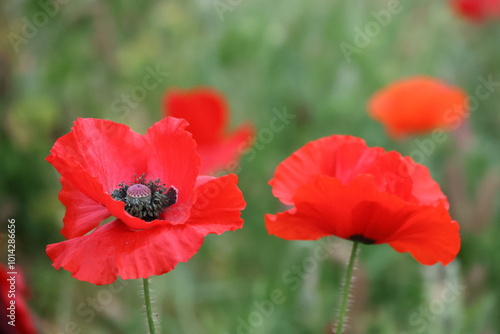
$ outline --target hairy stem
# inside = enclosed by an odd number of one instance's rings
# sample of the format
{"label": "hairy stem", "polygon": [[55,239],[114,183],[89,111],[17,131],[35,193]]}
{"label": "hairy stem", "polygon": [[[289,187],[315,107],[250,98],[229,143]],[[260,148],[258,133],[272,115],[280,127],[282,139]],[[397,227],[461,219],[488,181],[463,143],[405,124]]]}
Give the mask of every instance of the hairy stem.
{"label": "hairy stem", "polygon": [[349,261],[346,271],[344,282],[344,287],[341,299],[340,309],[336,334],[342,334],[345,321],[345,316],[346,316],[349,298],[351,285],[352,281],[352,276],[356,260],[358,250],[359,242],[353,242],[352,250]]}
{"label": "hairy stem", "polygon": [[145,304],[149,329],[149,333],[151,334],[155,334],[155,328],[152,309],[150,294],[149,283],[149,279],[144,277],[143,281],[144,291]]}

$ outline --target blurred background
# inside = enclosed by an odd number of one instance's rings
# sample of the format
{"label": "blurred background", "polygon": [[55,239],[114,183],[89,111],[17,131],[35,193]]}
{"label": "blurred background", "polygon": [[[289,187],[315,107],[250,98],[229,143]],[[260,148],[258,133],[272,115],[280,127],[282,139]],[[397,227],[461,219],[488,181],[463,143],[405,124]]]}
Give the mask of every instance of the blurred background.
{"label": "blurred background", "polygon": [[[464,89],[473,97],[484,80],[500,81],[500,20],[474,24],[455,13],[447,1],[400,0],[397,12],[390,13],[395,1],[369,0],[343,1],[253,0],[92,1],[43,0],[37,1],[2,1],[0,8],[0,215],[2,241],[6,240],[7,219],[16,219],[16,255],[31,291],[29,304],[40,333],[145,333],[146,327],[140,281],[118,281],[111,286],[96,286],[73,279],[67,271],[55,271],[45,253],[45,245],[63,240],[60,230],[65,209],[57,198],[60,187],[57,172],[44,160],[56,139],[69,131],[76,117],[103,118],[126,124],[141,133],[161,117],[161,99],[166,88],[211,86],[225,94],[231,110],[232,129],[248,119],[258,128],[255,145],[242,159],[238,173],[247,204],[244,229],[207,238],[198,254],[169,273],[153,279],[152,287],[162,332],[200,334],[297,333],[328,333],[337,310],[341,281],[351,244],[335,238],[318,242],[289,242],[267,235],[262,215],[283,210],[267,183],[278,163],[307,142],[330,134],[348,134],[363,137],[369,145],[398,150],[405,155],[424,153],[425,163],[450,199],[452,216],[461,224],[462,248],[456,260],[446,267],[420,265],[408,254],[398,254],[388,246],[362,246],[353,292],[348,333],[500,333],[500,210],[499,191],[500,183],[500,86],[493,86],[459,129],[449,134],[427,154],[423,145],[429,135],[395,142],[366,113],[366,100],[377,90],[395,80],[415,74],[433,75]],[[278,131],[270,131],[270,121],[285,111],[294,116]],[[154,89],[142,89],[144,77],[153,72],[158,83]],[[146,91],[127,102],[124,97],[135,91]],[[1,263],[7,262],[6,245],[2,242]],[[381,10],[392,14],[380,19]]]}

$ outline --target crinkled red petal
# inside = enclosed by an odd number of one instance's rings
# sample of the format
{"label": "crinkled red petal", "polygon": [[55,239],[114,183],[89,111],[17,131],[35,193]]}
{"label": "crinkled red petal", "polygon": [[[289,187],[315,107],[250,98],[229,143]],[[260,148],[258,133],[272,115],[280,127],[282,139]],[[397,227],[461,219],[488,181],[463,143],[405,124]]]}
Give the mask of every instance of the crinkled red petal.
{"label": "crinkled red petal", "polygon": [[63,268],[71,272],[72,276],[79,280],[86,281],[96,285],[109,284],[115,281],[118,276],[124,279],[146,278],[155,275],[160,275],[170,271],[180,262],[186,262],[197,252],[203,241],[203,236],[195,227],[186,224],[174,225],[167,224],[139,231],[129,229],[120,219],[99,227],[92,233],[55,244],[48,245],[46,251],[56,269]]}
{"label": "crinkled red petal", "polygon": [[[105,216],[104,211],[99,205],[104,206],[110,213],[134,229],[143,229],[166,223],[179,224],[185,222],[189,215],[189,210],[195,199],[193,190],[200,162],[195,150],[195,143],[190,133],[184,130],[187,124],[183,119],[167,118],[154,124],[143,137],[126,126],[108,121],[92,119],[78,119],[70,133],[60,138],[56,143],[47,159],[61,174],[64,179],[75,188],[74,199],[70,199],[73,194],[64,191],[62,199],[68,208],[67,219],[68,223],[63,230],[65,236],[72,237],[84,234],[98,225],[97,220]],[[110,195],[122,181],[127,183],[144,174],[146,181],[159,178],[167,187],[174,186],[178,192],[178,201],[161,215],[159,219],[149,223],[130,215],[124,209],[124,203],[113,199]],[[97,210],[92,212],[92,207]]]}
{"label": "crinkled red petal", "polygon": [[[199,170],[200,163],[200,159],[195,150],[196,145],[190,133],[185,130],[187,123],[185,120],[168,117],[154,124],[147,132],[145,136],[147,144],[147,169],[146,178],[153,180],[159,178],[168,188],[173,186],[177,191],[177,203],[165,210],[160,219],[175,224],[179,224],[185,222],[189,215],[189,211],[195,200],[194,187]],[[151,227],[156,224],[150,224]]]}
{"label": "crinkled red petal", "polygon": [[344,184],[349,183],[352,179],[361,174],[373,175],[374,181],[380,191],[388,192],[396,195],[402,199],[413,203],[429,205],[448,205],[447,201],[439,186],[432,178],[426,167],[415,163],[411,158],[402,157],[399,153],[393,151],[387,152],[380,148],[369,148],[363,140],[355,137],[334,135],[317,140],[309,143],[295,152],[278,166],[273,178],[270,182],[273,188],[273,194],[281,200],[284,204],[291,205],[296,192],[303,185],[309,183],[319,175],[326,175],[334,177]]}
{"label": "crinkled red petal", "polygon": [[197,195],[197,199],[191,210],[191,215],[189,219],[186,223],[196,228],[196,230],[204,235],[210,233],[221,234],[227,231],[232,231],[240,228],[244,225],[241,216],[241,212],[245,207],[246,203],[241,192],[237,186],[238,179],[235,174],[228,175],[216,178],[200,177],[195,191]]}
{"label": "crinkled red petal", "polygon": [[421,205],[405,202],[395,195],[380,191],[376,185],[373,177],[368,175],[360,175],[348,184],[344,184],[336,178],[325,176],[319,176],[310,183],[300,188],[294,197],[295,207],[286,212],[266,216],[266,226],[270,234],[289,240],[310,240],[332,235],[347,239],[359,236],[377,243],[388,243],[399,251],[410,252],[421,264],[433,264],[439,262],[446,264],[453,260],[460,248],[459,225],[452,220],[443,205],[435,206]]}
{"label": "crinkled red petal", "polygon": [[79,119],[75,122],[71,132],[58,139],[54,145],[47,159],[65,179],[81,192],[94,201],[103,204],[103,198],[110,195],[122,180],[126,182],[133,180],[134,175],[140,176],[145,170],[146,165],[145,154],[145,143],[143,137],[124,125],[105,120],[95,119]]}
{"label": "crinkled red petal", "polygon": [[[331,175],[336,177],[343,181],[347,182],[356,174],[355,165],[361,165],[366,161],[372,160],[376,157],[377,151],[372,151],[368,150],[365,143],[362,139],[350,136],[332,136],[319,139],[308,143],[278,165],[275,172],[274,177],[269,183],[273,188],[272,191],[274,196],[278,198],[285,204],[289,205],[293,204],[293,198],[296,192],[301,186],[310,182],[318,175]],[[342,152],[337,153],[339,146],[348,145]]]}
{"label": "crinkled red petal", "polygon": [[72,185],[63,177],[61,178],[62,189],[59,194],[59,199],[66,208],[66,212],[63,219],[64,225],[61,231],[62,234],[68,239],[84,235],[99,225],[102,221],[111,216],[109,210],[104,206],[89,198]]}

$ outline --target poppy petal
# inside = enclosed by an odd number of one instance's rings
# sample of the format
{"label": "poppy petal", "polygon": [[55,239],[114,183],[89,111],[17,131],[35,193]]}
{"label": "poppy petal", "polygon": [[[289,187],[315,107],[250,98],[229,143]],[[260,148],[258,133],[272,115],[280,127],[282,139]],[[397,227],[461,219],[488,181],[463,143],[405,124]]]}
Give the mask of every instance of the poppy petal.
{"label": "poppy petal", "polygon": [[47,246],[47,254],[53,262],[53,266],[57,269],[63,268],[71,272],[73,277],[77,279],[99,285],[113,283],[119,275],[123,279],[145,278],[155,275],[160,275],[172,270],[180,262],[186,262],[197,252],[203,241],[203,235],[198,232],[196,228],[185,224],[177,225],[165,225],[139,231],[130,230],[126,225],[119,220],[115,220],[98,228],[90,234]]}
{"label": "poppy petal", "polygon": [[458,252],[460,243],[457,224],[452,221],[444,207],[424,206],[406,202],[394,195],[379,191],[371,175],[360,175],[348,184],[343,184],[337,179],[327,176],[319,176],[312,182],[300,188],[294,198],[295,208],[284,213],[279,213],[275,216],[270,215],[266,216],[266,226],[270,234],[286,239],[309,240],[331,235],[335,235],[345,239],[362,241],[366,243],[388,243],[398,251],[409,252],[422,264],[432,264],[439,262],[446,264],[452,260]]}
{"label": "poppy petal", "polygon": [[224,98],[214,90],[207,88],[192,89],[194,90],[185,91],[174,89],[167,91],[164,98],[164,110],[165,116],[170,116],[187,120],[189,124],[187,130],[193,134],[193,137],[200,146],[214,144],[221,140],[223,136],[223,131],[227,123],[227,107]]}
{"label": "poppy petal", "polygon": [[287,240],[316,240],[322,237],[333,235],[335,235],[333,228],[330,226],[323,224],[323,217],[319,212],[315,215],[311,215],[300,213],[295,208],[284,212],[278,213],[276,215],[270,214],[265,214],[265,224],[269,234]]}
{"label": "poppy petal", "polygon": [[[270,234],[289,240],[312,240],[331,235],[335,235],[342,238],[349,239],[350,236],[360,232],[354,232],[350,224],[352,208],[362,200],[359,196],[359,191],[365,192],[369,188],[374,188],[373,182],[373,178],[366,176],[367,180],[364,184],[359,184],[357,191],[349,190],[349,185],[344,185],[338,179],[327,176],[316,176],[311,182],[299,188],[294,198],[295,207],[283,213],[279,213],[274,217],[271,215],[267,215],[266,226]],[[361,186],[365,186],[363,190]]]}
{"label": "poppy petal", "polygon": [[374,176],[374,181],[380,191],[384,191],[395,194],[402,199],[409,202],[430,205],[438,205],[442,203],[447,207],[448,203],[438,184],[432,178],[427,168],[415,163],[410,157],[402,157],[399,153],[392,151],[386,152],[380,148],[371,148],[361,139],[355,137],[334,135],[311,142],[295,152],[277,167],[274,177],[270,182],[273,187],[273,194],[285,204],[293,205],[293,196],[300,186],[310,182],[318,175],[328,175],[336,178],[345,184],[349,182],[359,174],[368,174]]}
{"label": "poppy petal", "polygon": [[366,173],[374,176],[375,182],[379,190],[393,194],[406,201],[417,204],[430,205],[436,206],[442,204],[448,209],[448,202],[438,183],[433,180],[428,169],[424,166],[416,163],[409,157],[403,157],[398,152],[392,151],[387,152],[379,151],[379,156],[363,168],[358,169],[358,174]]}
{"label": "poppy petal", "polygon": [[111,192],[117,187],[120,182],[132,180],[134,175],[141,175],[145,170],[145,164],[144,141],[142,136],[134,132],[127,126],[109,121],[97,119],[84,119],[80,118],[75,121],[72,131],[57,140],[52,149],[47,159],[69,183],[73,185],[81,192],[89,198],[103,205],[110,197]]}
{"label": "poppy petal", "polygon": [[245,207],[246,203],[241,192],[237,186],[238,178],[235,174],[228,175],[216,178],[201,177],[196,187],[197,199],[191,210],[191,215],[187,223],[188,224],[195,227],[197,231],[205,235],[209,233],[221,234],[227,231],[233,231],[242,227],[243,221],[241,218],[241,212]]}
{"label": "poppy petal", "polygon": [[449,85],[435,78],[423,76],[416,76],[397,81],[381,89],[372,96],[368,103],[368,113],[376,120],[383,124],[391,136],[398,138],[414,134],[421,134],[437,129],[455,129],[467,115],[467,95],[463,90]]}
{"label": "poppy petal", "polygon": [[468,19],[474,22],[479,23],[489,19],[500,18],[500,0],[451,0],[452,4],[454,8],[459,14]]}
{"label": "poppy petal", "polygon": [[243,125],[227,138],[221,142],[213,145],[198,145],[197,150],[200,155],[202,163],[200,169],[200,174],[205,175],[217,170],[234,170],[235,168],[234,164],[238,161],[239,157],[251,144],[255,131],[253,127],[248,124],[247,125]]}
{"label": "poppy petal", "polygon": [[362,202],[353,209],[353,230],[363,231],[363,236],[375,240],[377,244],[387,243],[399,252],[408,252],[419,262],[425,265],[432,265],[440,261],[444,266],[453,260],[459,252],[460,244],[459,225],[451,219],[447,210],[442,205],[437,207],[429,206],[410,205],[396,199],[391,195],[382,193],[372,193],[378,197],[368,196],[368,200]]}
{"label": "poppy petal", "polygon": [[195,184],[199,169],[200,163],[200,159],[195,150],[196,144],[190,133],[184,130],[188,124],[185,120],[168,117],[154,124],[146,133],[145,137],[148,144],[147,169],[147,177],[153,180],[159,178],[168,187],[173,186],[177,191],[177,203],[167,209],[161,218],[172,223],[183,223],[187,218],[189,210],[195,200],[193,189]]}
{"label": "poppy petal", "polygon": [[67,239],[74,238],[85,234],[97,227],[100,223],[111,215],[111,214],[107,208],[91,199],[82,193],[73,186],[63,177],[61,179],[62,189],[59,194],[59,199],[66,208],[66,212],[63,219],[64,225],[61,232]]}
{"label": "poppy petal", "polygon": [[363,166],[370,163],[378,154],[376,150],[369,150],[365,143],[362,139],[350,136],[332,136],[323,138],[310,142],[279,164],[273,178],[269,183],[273,188],[273,195],[278,198],[283,203],[289,205],[293,204],[293,197],[295,192],[303,185],[312,181],[317,175],[321,174],[334,176],[344,182],[349,182],[356,174],[357,170],[356,166]]}
{"label": "poppy petal", "polygon": [[248,124],[242,126],[237,130],[230,134],[226,134],[225,129],[228,122],[228,109],[223,95],[216,91],[210,88],[197,88],[189,90],[172,89],[166,92],[164,99],[164,115],[182,118],[188,121],[189,125],[186,129],[192,133],[193,137],[197,143],[197,151],[201,158],[200,174],[212,174],[221,170],[233,170],[237,168],[238,159],[245,149],[249,147],[254,131],[253,127]]}
{"label": "poppy petal", "polygon": [[[420,204],[436,206],[443,205],[445,209],[449,209],[449,204],[447,198],[442,191],[438,183],[434,181],[427,167],[416,163],[409,157],[401,157],[407,169],[408,173],[400,172],[401,177],[411,178],[413,181],[411,193],[417,199]],[[402,170],[399,166],[398,170]]]}
{"label": "poppy petal", "polygon": [[[11,284],[12,271],[6,266],[0,263],[0,305],[3,309],[2,314],[9,321],[3,321],[0,325],[0,332],[7,334],[36,334],[37,332],[33,318],[30,312],[29,306],[25,299],[25,297],[29,296],[29,289],[19,268],[16,268],[15,281],[15,290],[12,289]],[[12,310],[12,305],[15,305],[15,319],[12,321],[10,310]]]}
{"label": "poppy petal", "polygon": [[[429,210],[428,220],[418,220],[414,218],[409,228],[403,230],[400,234],[393,236],[397,241],[387,243],[398,252],[408,252],[419,262],[425,265],[432,265],[438,262],[445,265],[451,262],[457,255],[460,249],[459,226],[456,221],[452,221],[452,224],[446,221],[444,212],[440,218],[438,213]],[[429,238],[430,234],[434,237]]]}

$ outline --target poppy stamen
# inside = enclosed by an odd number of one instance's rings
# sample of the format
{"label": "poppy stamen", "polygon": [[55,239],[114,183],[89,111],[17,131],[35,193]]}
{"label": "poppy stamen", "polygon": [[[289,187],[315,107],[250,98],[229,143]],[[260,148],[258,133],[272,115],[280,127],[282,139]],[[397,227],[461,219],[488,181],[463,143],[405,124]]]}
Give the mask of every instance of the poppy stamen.
{"label": "poppy stamen", "polygon": [[111,195],[113,199],[124,202],[125,204],[125,210],[131,215],[149,222],[159,218],[159,216],[164,210],[177,202],[177,189],[172,186],[167,190],[166,185],[162,183],[160,179],[153,181],[146,182],[143,174],[140,178],[135,177],[135,182],[130,182],[130,184],[120,183],[117,189],[114,190]]}

